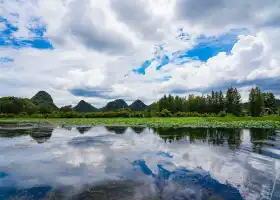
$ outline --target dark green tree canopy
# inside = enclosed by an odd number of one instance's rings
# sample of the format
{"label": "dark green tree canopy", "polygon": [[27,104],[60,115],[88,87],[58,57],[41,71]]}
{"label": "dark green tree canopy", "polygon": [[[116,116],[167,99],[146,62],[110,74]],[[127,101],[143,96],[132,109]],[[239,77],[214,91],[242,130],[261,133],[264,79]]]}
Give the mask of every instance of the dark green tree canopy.
{"label": "dark green tree canopy", "polygon": [[249,96],[249,110],[252,116],[256,116],[254,117],[261,116],[263,114],[264,108],[264,95],[261,93],[260,88],[256,87],[257,88],[252,88],[250,93]]}
{"label": "dark green tree canopy", "polygon": [[39,111],[39,107],[33,103],[30,99],[13,97],[3,97],[1,98],[0,99],[0,113],[14,113],[12,114],[26,113],[31,114],[36,113]]}
{"label": "dark green tree canopy", "polygon": [[64,106],[59,109],[60,112],[72,112],[73,110],[72,105],[66,105],[68,106]]}

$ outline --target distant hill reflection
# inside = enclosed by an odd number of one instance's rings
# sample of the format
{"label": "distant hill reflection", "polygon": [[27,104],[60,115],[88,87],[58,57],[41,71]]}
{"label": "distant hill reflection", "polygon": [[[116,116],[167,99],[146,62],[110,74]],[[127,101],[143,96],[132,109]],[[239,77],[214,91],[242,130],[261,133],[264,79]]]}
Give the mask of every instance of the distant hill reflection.
{"label": "distant hill reflection", "polygon": [[0,137],[12,138],[17,137],[25,136],[29,136],[33,139],[38,143],[43,143],[50,139],[54,130],[54,128],[50,127],[42,127],[38,128],[28,127],[19,127],[15,128],[1,128],[0,131]]}

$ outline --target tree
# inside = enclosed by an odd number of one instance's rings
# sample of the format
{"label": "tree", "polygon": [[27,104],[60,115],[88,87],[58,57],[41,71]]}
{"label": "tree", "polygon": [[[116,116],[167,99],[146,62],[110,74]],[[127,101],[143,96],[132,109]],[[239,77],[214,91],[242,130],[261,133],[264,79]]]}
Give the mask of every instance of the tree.
{"label": "tree", "polygon": [[269,109],[274,113],[275,113],[277,109],[276,106],[276,99],[273,93],[269,93],[270,92],[266,93],[262,93],[264,101],[264,107]]}
{"label": "tree", "polygon": [[167,108],[171,113],[175,113],[176,111],[175,105],[174,102],[174,97],[170,94],[168,95],[167,104]]}
{"label": "tree", "polygon": [[241,96],[237,89],[230,87],[232,88],[228,88],[226,95],[226,101],[225,99],[226,109],[227,113],[230,113],[235,115],[238,116],[240,115],[242,110],[241,101]]}
{"label": "tree", "polygon": [[219,91],[218,98],[218,102],[219,112],[222,111],[224,111],[225,107],[225,101],[224,96],[222,91]]}
{"label": "tree", "polygon": [[4,98],[0,98],[0,113],[11,113],[15,114],[24,113],[32,114],[38,112],[38,107],[29,99],[13,97],[2,97]]}
{"label": "tree", "polygon": [[59,109],[60,112],[72,112],[73,110],[72,105],[66,105],[68,106],[64,106]]}
{"label": "tree", "polygon": [[264,104],[264,97],[259,88],[257,86],[256,88],[252,88],[249,97],[249,110],[252,116],[256,117],[257,116],[261,116],[263,112]]}

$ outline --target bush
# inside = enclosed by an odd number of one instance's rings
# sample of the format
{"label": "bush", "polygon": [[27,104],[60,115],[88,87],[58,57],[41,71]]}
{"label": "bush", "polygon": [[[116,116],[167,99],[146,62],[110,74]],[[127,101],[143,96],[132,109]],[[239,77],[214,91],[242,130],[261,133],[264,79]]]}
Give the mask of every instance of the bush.
{"label": "bush", "polygon": [[190,112],[178,112],[173,115],[176,117],[213,117],[218,116],[214,113],[206,113]]}
{"label": "bush", "polygon": [[33,114],[29,116],[32,118],[43,118],[44,117],[43,114]]}
{"label": "bush", "polygon": [[11,113],[0,113],[0,118],[14,118],[15,116],[15,114]]}
{"label": "bush", "polygon": [[184,117],[185,115],[185,113],[178,111],[180,112],[175,113],[174,116],[177,117]]}
{"label": "bush", "polygon": [[224,111],[220,111],[218,114],[219,117],[224,117],[228,114]]}
{"label": "bush", "polygon": [[158,114],[162,117],[171,117],[172,115],[172,114],[169,110],[165,109],[164,109]]}

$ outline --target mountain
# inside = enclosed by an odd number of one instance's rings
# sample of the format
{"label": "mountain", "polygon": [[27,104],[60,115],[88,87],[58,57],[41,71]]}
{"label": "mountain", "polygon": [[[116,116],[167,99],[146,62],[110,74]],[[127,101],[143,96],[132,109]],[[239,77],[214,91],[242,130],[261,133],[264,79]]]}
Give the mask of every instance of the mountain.
{"label": "mountain", "polygon": [[53,110],[57,110],[58,108],[54,103],[52,98],[51,95],[44,91],[39,91],[38,93],[34,95],[31,99],[34,104],[40,107],[44,107],[44,108]]}
{"label": "mountain", "polygon": [[148,106],[145,104],[140,100],[137,100],[133,102],[129,107],[132,111],[144,111]]}
{"label": "mountain", "polygon": [[99,110],[90,104],[86,102],[83,100],[81,100],[73,109],[74,111],[79,112],[95,112],[99,111]]}
{"label": "mountain", "polygon": [[113,101],[108,103],[106,106],[101,109],[101,110],[106,112],[107,111],[113,111],[121,109],[126,108],[128,107],[127,103],[122,99],[117,99]]}

